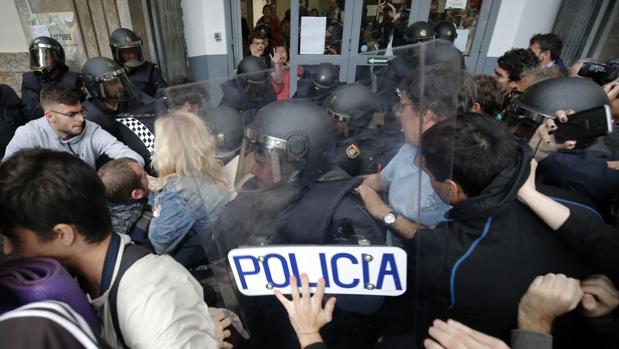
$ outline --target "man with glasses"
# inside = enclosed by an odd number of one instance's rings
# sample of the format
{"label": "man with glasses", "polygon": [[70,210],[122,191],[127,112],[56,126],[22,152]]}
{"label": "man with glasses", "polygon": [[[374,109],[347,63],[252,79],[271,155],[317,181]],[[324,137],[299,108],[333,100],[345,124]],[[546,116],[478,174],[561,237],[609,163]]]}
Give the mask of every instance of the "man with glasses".
{"label": "man with glasses", "polygon": [[44,148],[68,152],[81,159],[94,168],[97,159],[104,154],[113,159],[125,157],[133,158],[143,165],[144,161],[141,156],[122,143],[98,125],[84,119],[86,110],[81,106],[79,94],[72,90],[57,86],[47,86],[41,92],[41,103],[44,110],[44,116],[34,120],[23,126],[18,128],[7,148],[3,160],[8,158],[18,150],[30,148]]}
{"label": "man with glasses", "polygon": [[[388,245],[403,246],[403,240],[412,239],[420,226],[434,226],[445,220],[444,214],[450,207],[442,202],[432,188],[428,176],[414,163],[423,132],[442,119],[455,118],[457,110],[470,110],[473,104],[475,87],[471,76],[456,64],[444,64],[431,65],[424,70],[419,70],[402,81],[398,90],[400,101],[392,109],[400,121],[406,142],[391,161],[381,172],[366,176],[363,184],[358,189],[362,196],[368,211],[374,218],[383,222],[388,231],[386,240]],[[388,203],[384,202],[376,192],[388,191]],[[433,77],[424,79],[424,75]]]}

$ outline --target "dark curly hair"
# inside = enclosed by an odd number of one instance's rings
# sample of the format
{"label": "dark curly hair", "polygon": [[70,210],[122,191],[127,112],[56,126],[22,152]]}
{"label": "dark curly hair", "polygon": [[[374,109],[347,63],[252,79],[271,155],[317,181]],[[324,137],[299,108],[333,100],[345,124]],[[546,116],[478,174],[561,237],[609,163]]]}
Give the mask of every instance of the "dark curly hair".
{"label": "dark curly hair", "polygon": [[519,81],[524,70],[536,67],[539,63],[539,61],[535,54],[529,50],[520,48],[521,49],[512,49],[506,52],[503,56],[499,57],[497,62],[498,66],[508,72],[510,81]]}
{"label": "dark curly hair", "polygon": [[537,42],[542,52],[549,50],[552,57],[550,58],[554,60],[560,57],[563,45],[561,38],[556,34],[552,33],[542,34],[540,33],[533,36],[530,40],[530,46]]}

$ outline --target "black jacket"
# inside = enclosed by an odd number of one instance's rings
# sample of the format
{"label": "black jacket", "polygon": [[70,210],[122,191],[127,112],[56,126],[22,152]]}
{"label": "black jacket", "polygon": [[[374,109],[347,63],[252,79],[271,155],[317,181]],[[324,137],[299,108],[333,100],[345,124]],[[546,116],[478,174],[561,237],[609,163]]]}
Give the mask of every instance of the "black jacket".
{"label": "black jacket", "polygon": [[22,88],[22,98],[24,106],[24,114],[28,120],[33,120],[43,116],[44,112],[40,104],[39,94],[43,88],[48,85],[58,85],[75,91],[79,93],[83,102],[85,96],[81,90],[83,83],[79,74],[74,72],[69,71],[67,66],[63,66],[55,78],[32,71],[23,73]]}
{"label": "black jacket", "polygon": [[157,65],[147,61],[140,66],[127,72],[127,75],[134,85],[136,89],[154,98],[158,89],[167,87],[168,85],[157,66]]}
{"label": "black jacket", "polygon": [[6,147],[12,138],[17,128],[25,123],[22,107],[22,102],[13,89],[9,85],[0,84],[0,159],[3,158]]}
{"label": "black jacket", "polygon": [[242,78],[234,78],[225,82],[220,86],[223,93],[223,97],[220,104],[228,106],[240,112],[243,117],[244,127],[250,124],[259,109],[272,102],[277,100],[276,95],[270,80],[260,85],[254,85],[250,84]]}
{"label": "black jacket", "polygon": [[[373,245],[384,245],[384,240],[372,217],[364,210],[361,198],[353,189],[360,184],[361,179],[348,177],[341,169],[333,169],[310,185],[302,187],[289,184],[262,190],[239,192],[238,196],[229,203],[212,226],[214,240],[206,242],[207,256],[211,262],[216,258],[225,257],[228,251],[241,246],[315,244],[313,245],[350,244],[358,245],[362,239]],[[256,348],[298,348],[298,343],[284,309],[273,296],[260,297],[241,297],[240,301],[252,336],[252,342]],[[382,297],[338,296],[338,303],[333,321],[322,330],[325,341],[333,348],[365,348],[371,346],[371,341],[363,339],[364,318],[371,316],[359,313],[375,311],[382,301]],[[352,343],[353,339],[360,342],[347,346],[330,345],[335,343]]]}
{"label": "black jacket", "polygon": [[[561,273],[577,279],[582,279],[596,272],[603,272],[592,263],[587,263],[581,254],[577,254],[553,231],[531,211],[517,200],[517,192],[529,175],[530,149],[522,144],[515,166],[505,170],[486,187],[479,195],[455,204],[449,215],[452,220],[436,229],[419,231],[408,247],[411,264],[409,288],[415,303],[415,329],[417,342],[422,343],[434,318],[452,318],[480,331],[507,341],[511,330],[516,328],[518,303],[535,277],[549,273]],[[582,347],[594,347],[588,334],[582,334],[587,330],[583,318],[572,312],[561,317],[554,322],[555,346],[561,348]],[[574,205],[569,207],[573,211],[583,209]],[[586,210],[582,214],[597,216]]]}
{"label": "black jacket", "polygon": [[125,103],[120,103],[117,111],[113,110],[108,107],[100,100],[90,97],[84,102],[84,106],[87,110],[86,115],[86,119],[95,123],[114,136],[118,139],[121,139],[120,127],[116,120],[121,114],[137,114],[135,115],[151,114],[155,114],[155,106],[154,99],[142,93],[138,93],[138,96],[132,101]]}

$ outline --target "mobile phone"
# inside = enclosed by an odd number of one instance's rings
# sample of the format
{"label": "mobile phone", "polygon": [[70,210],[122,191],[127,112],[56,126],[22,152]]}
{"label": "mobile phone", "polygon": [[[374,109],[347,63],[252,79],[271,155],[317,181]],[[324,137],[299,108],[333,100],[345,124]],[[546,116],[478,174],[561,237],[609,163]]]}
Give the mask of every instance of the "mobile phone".
{"label": "mobile phone", "polygon": [[558,144],[568,140],[577,140],[577,148],[581,149],[586,147],[591,144],[596,137],[607,135],[613,131],[613,126],[610,105],[602,105],[602,106],[582,111],[568,116],[568,121],[565,123],[556,122],[557,128],[554,133]]}

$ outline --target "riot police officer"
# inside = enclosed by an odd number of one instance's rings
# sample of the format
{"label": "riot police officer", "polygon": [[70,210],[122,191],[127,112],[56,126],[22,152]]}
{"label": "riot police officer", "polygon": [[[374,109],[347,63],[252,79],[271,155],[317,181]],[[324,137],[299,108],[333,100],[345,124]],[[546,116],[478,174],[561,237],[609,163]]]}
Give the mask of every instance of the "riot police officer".
{"label": "riot police officer", "polygon": [[[609,104],[608,97],[602,88],[591,80],[571,77],[544,80],[531,86],[512,101],[504,113],[504,119],[511,128],[513,133],[528,140],[539,163],[538,170],[538,182],[568,189],[588,198],[605,218],[610,221],[612,204],[619,190],[619,173],[609,167],[607,162],[619,160],[619,134],[615,131],[603,137],[588,136],[583,126],[584,136],[573,139],[561,139],[560,133],[548,138],[540,137],[541,125],[548,116],[554,116],[558,110],[572,110],[576,113]],[[566,147],[567,141],[577,141],[573,149]],[[555,126],[562,127],[560,120],[555,118]],[[572,118],[579,118],[577,114]]]}
{"label": "riot police officer", "polygon": [[54,39],[46,36],[41,36],[36,38],[31,42],[29,47],[30,67],[33,71],[23,73],[22,90],[22,98],[24,106],[24,115],[29,120],[33,120],[40,117],[44,114],[40,104],[39,95],[42,88],[48,85],[57,85],[74,90],[84,97],[82,90],[82,81],[78,73],[72,72],[65,64],[65,55],[63,47]]}
{"label": "riot police officer", "polygon": [[369,88],[359,83],[339,86],[325,101],[324,107],[332,118],[333,125],[336,135],[336,150],[334,162],[351,176],[357,176],[361,174],[369,174],[378,172],[391,159],[382,159],[381,154],[385,147],[385,141],[373,121],[375,101],[375,96]]}
{"label": "riot police officer", "polygon": [[449,21],[440,21],[434,26],[435,38],[440,39],[451,41],[453,43],[457,37],[457,33],[456,29],[457,29],[454,23]]}
{"label": "riot police officer", "polygon": [[242,114],[243,118],[244,126],[250,123],[259,109],[271,102],[276,101],[276,95],[271,82],[271,78],[266,64],[259,58],[252,56],[246,56],[237,66],[235,77],[223,83],[221,87],[223,94],[221,105],[226,105],[236,110]]}
{"label": "riot police officer", "polygon": [[82,68],[82,77],[90,94],[84,104],[87,111],[85,118],[98,124],[104,129],[138,153],[148,162],[151,157],[154,147],[154,125],[156,104],[154,99],[142,92],[136,90],[123,69],[113,60],[103,57],[96,57],[88,60]]}
{"label": "riot police officer", "polygon": [[331,63],[322,63],[315,67],[307,67],[306,70],[311,70],[309,79],[302,79],[298,81],[296,91],[292,98],[304,99],[315,103],[322,106],[326,97],[336,88],[342,84],[339,81],[339,68]]}
{"label": "riot police officer", "polygon": [[[206,243],[209,259],[225,257],[230,249],[245,245],[296,244],[384,244],[383,238],[373,219],[365,212],[360,198],[354,190],[361,182],[361,178],[352,178],[331,163],[330,158],[335,146],[335,137],[330,119],[323,109],[308,101],[286,100],[271,103],[260,110],[253,121],[246,129],[241,151],[236,181],[238,196],[228,204],[212,227],[212,242]],[[298,344],[290,330],[285,313],[280,312],[281,308],[272,297],[267,300],[245,299],[249,326],[255,347],[297,348]],[[381,300],[376,297],[364,297],[354,300],[342,296],[339,309],[354,317],[347,311],[371,313],[375,311]],[[349,328],[330,332],[325,338],[327,342],[350,335],[350,347],[364,347],[363,334]],[[357,326],[349,322],[334,321],[333,327]]]}
{"label": "riot police officer", "polygon": [[225,164],[238,155],[240,150],[244,132],[242,116],[239,112],[227,106],[221,106],[211,109],[206,112],[205,120],[214,136],[216,143],[216,157]]}
{"label": "riot police officer", "polygon": [[141,38],[132,31],[125,28],[117,28],[111,35],[109,44],[115,61],[124,68],[129,78],[137,89],[153,97],[158,89],[167,87],[167,83],[156,65],[144,59],[142,42]]}
{"label": "riot police officer", "polygon": [[23,109],[22,102],[13,89],[9,85],[0,84],[0,156],[3,158],[7,146],[13,137],[17,127],[25,124],[26,120],[23,114]]}

